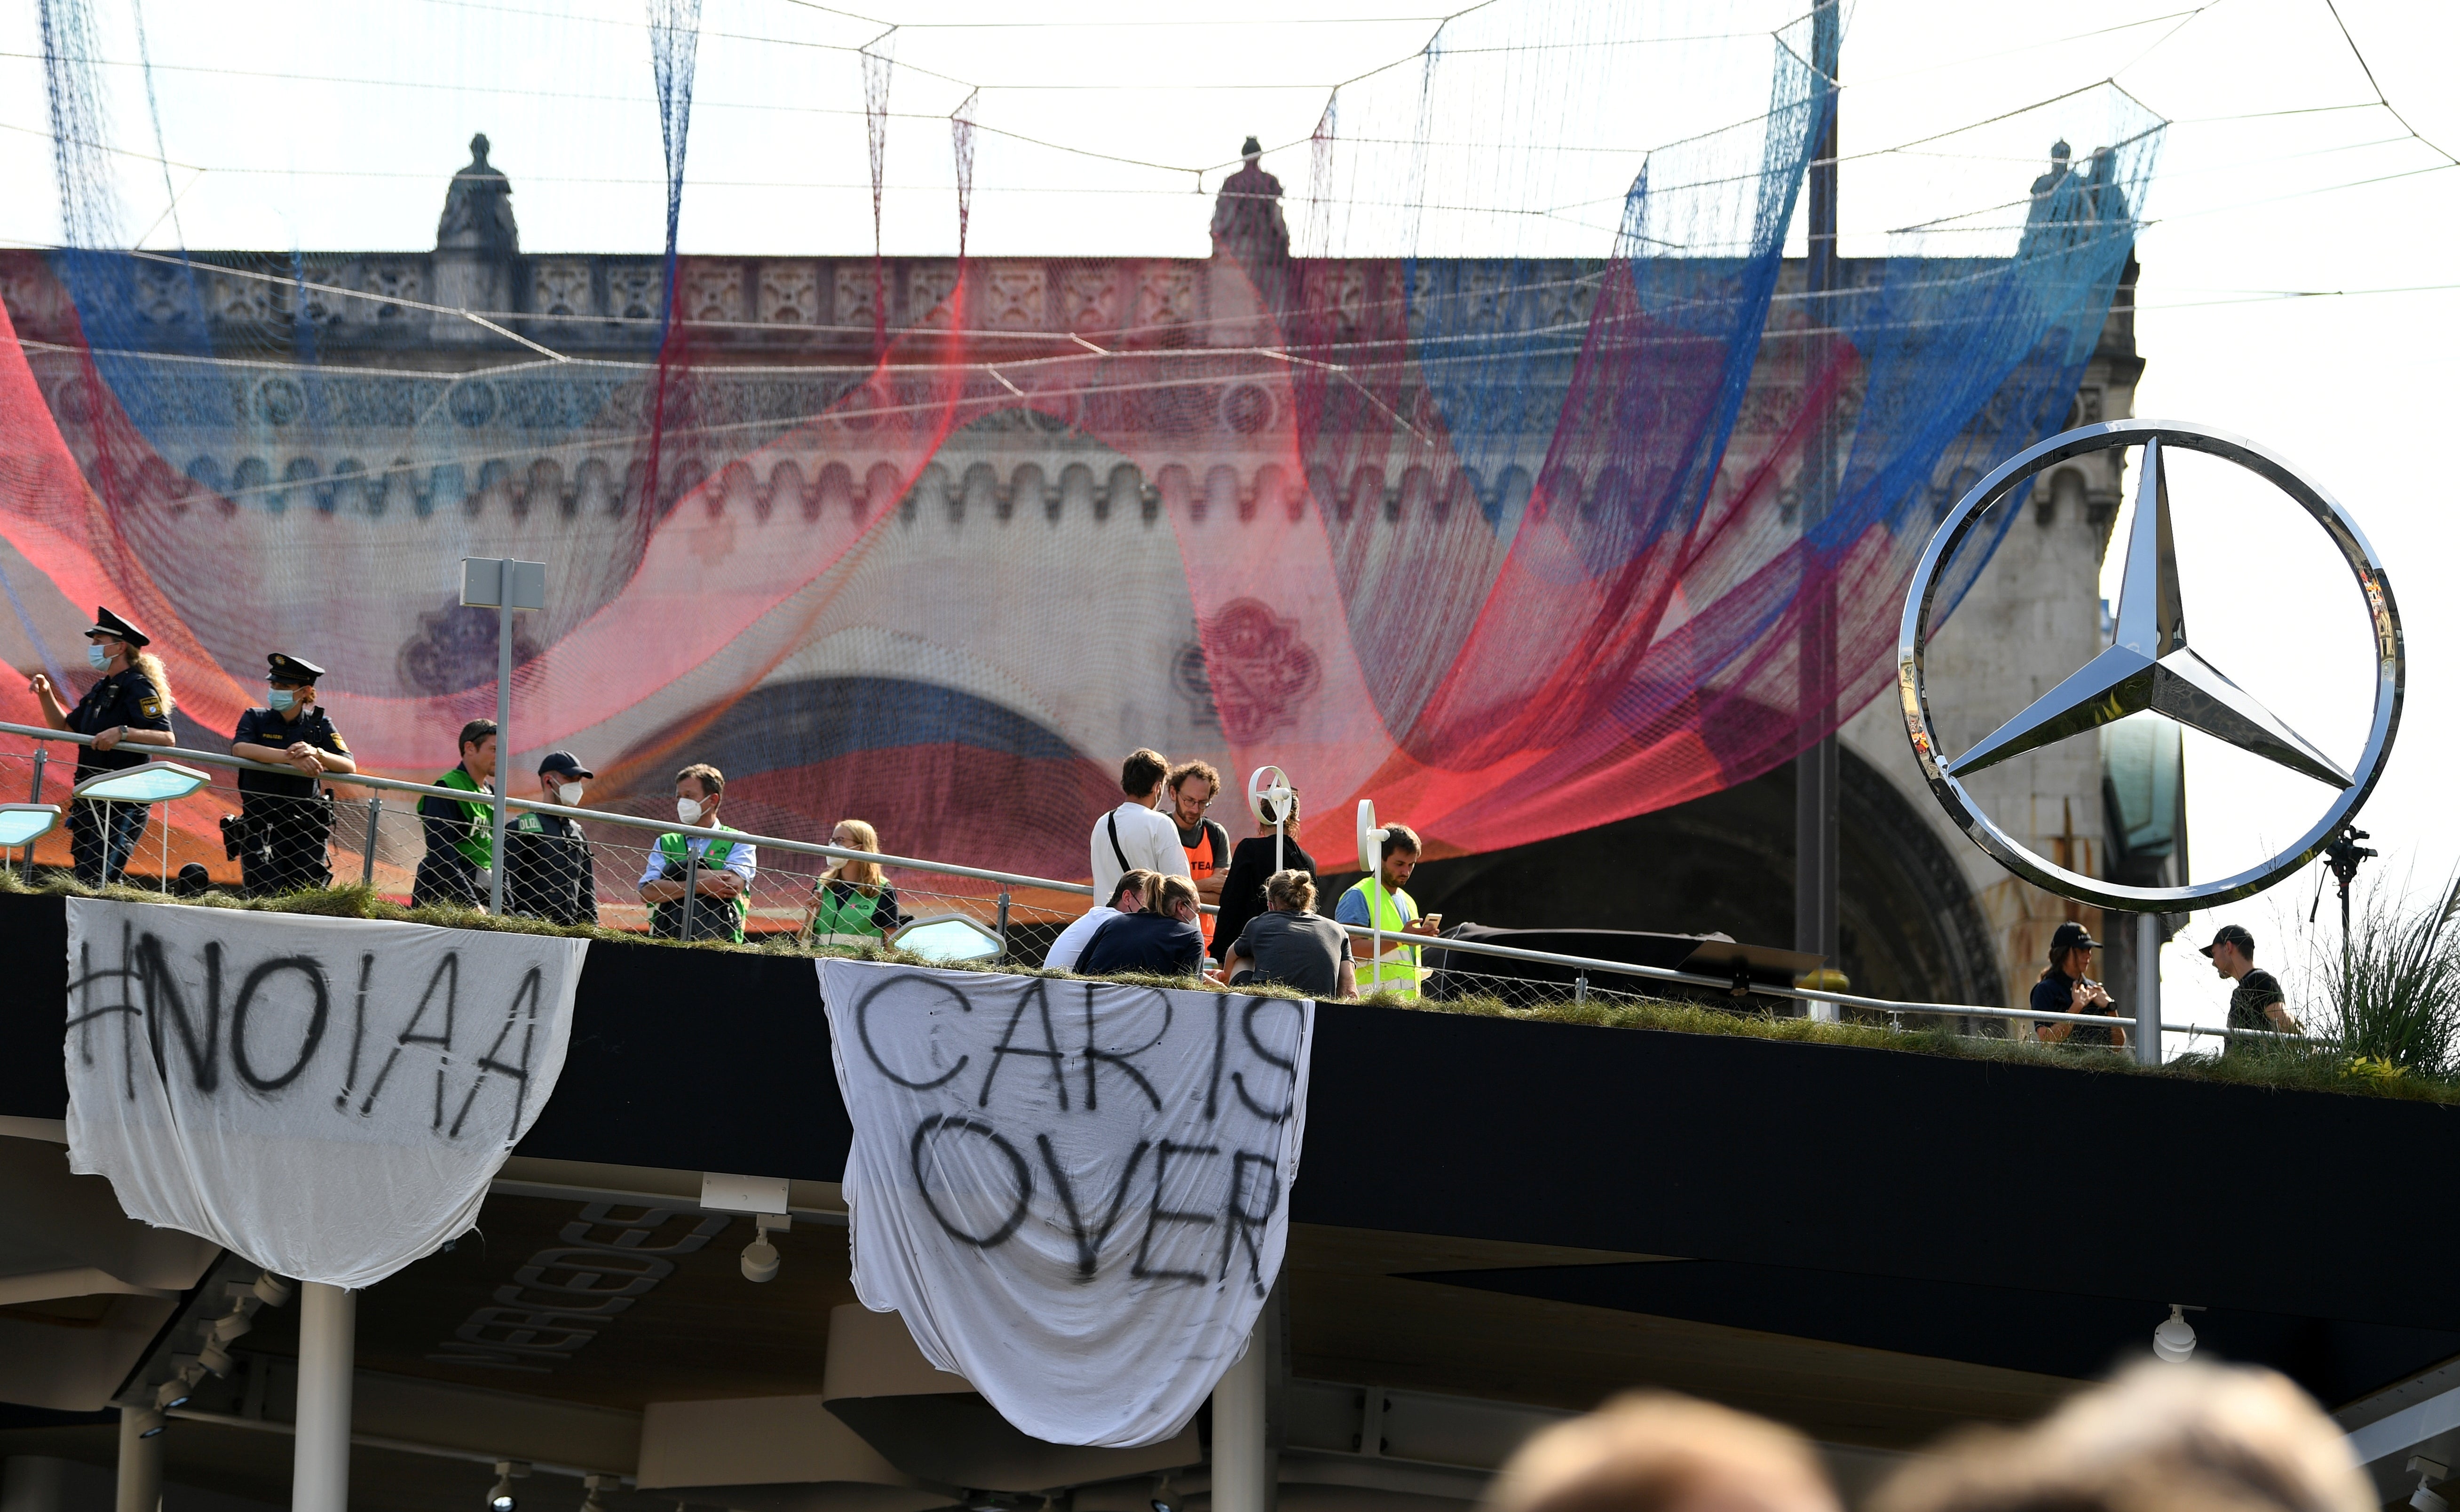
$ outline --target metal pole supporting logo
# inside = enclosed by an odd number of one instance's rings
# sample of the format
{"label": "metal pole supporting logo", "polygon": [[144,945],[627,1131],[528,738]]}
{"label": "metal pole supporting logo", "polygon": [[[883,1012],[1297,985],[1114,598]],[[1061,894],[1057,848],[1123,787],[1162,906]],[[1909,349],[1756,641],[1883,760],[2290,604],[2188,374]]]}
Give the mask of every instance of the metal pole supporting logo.
{"label": "metal pole supporting logo", "polygon": [[[1899,696],[1913,752],[1936,799],[1964,833],[2010,871],[2054,893],[2099,907],[2139,913],[2176,913],[2248,897],[2297,871],[2330,843],[2370,794],[2386,764],[2399,722],[2406,676],[2400,622],[2386,574],[2369,543],[2339,502],[2275,454],[2234,435],[2178,421],[2127,420],[2083,427],[2056,435],[2006,461],[1969,490],[1935,533],[1913,578],[1899,628]],[[1991,819],[1961,779],[2002,760],[2148,710],[2313,778],[2336,791],[2324,813],[2289,847],[2245,870],[2205,884],[2141,887],[2083,875],[2035,855]],[[1940,577],[1989,511],[2034,476],[2077,456],[2128,446],[2144,449],[2113,644],[1971,749],[1952,756],[1939,751],[1923,681],[1923,663]],[[2352,573],[2366,607],[2374,655],[2375,694],[2369,730],[2354,773],[2345,773],[2190,646],[2178,582],[2163,456],[2172,447],[2213,455],[2255,473],[2289,496],[2322,527]]]}

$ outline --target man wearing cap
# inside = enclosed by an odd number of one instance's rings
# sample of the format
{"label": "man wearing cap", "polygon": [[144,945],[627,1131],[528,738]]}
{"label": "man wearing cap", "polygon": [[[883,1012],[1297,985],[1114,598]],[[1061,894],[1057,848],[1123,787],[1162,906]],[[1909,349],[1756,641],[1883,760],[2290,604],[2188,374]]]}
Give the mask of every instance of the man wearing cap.
{"label": "man wearing cap", "polygon": [[319,789],[319,779],[327,774],[353,774],[356,762],[318,700],[316,683],[325,669],[284,652],[268,654],[268,705],[244,712],[233,735],[232,756],[295,769],[297,776],[243,769],[237,782],[244,799],[242,815],[222,820],[226,853],[242,862],[244,889],[254,895],[271,895],[331,885],[328,848],[332,823],[332,799]]}
{"label": "man wearing cap", "polygon": [[[2303,1033],[2301,1027],[2285,1007],[2285,996],[2276,977],[2253,966],[2254,939],[2246,927],[2226,924],[2201,952],[2214,963],[2217,974],[2235,982],[2229,1007],[2228,1027],[2296,1034]],[[2232,1038],[2224,1049],[2235,1049],[2240,1042]]]}
{"label": "man wearing cap", "polygon": [[[2029,1008],[2035,1012],[2116,1016],[2116,1010],[2102,984],[2089,978],[2090,952],[2102,947],[2082,924],[2070,921],[2058,925],[2049,947],[2049,963],[2031,990]],[[2035,1024],[2036,1038],[2042,1042],[2123,1047],[2128,1043],[2125,1029],[2117,1026],[2105,1028],[2056,1021]]]}
{"label": "man wearing cap", "polygon": [[[526,811],[514,813],[507,824],[506,912],[567,926],[599,923],[592,850],[577,820],[565,816]],[[585,783],[595,777],[570,751],[554,751],[541,759],[538,771],[542,800],[566,807],[580,807],[585,796]]]}
{"label": "man wearing cap", "polygon": [[[34,673],[29,684],[50,727],[94,736],[92,745],[80,749],[74,774],[76,781],[138,765],[148,758],[138,747],[174,745],[169,717],[175,704],[161,662],[144,650],[150,637],[108,607],[97,607],[95,624],[86,632],[88,663],[100,676],[72,710],[63,704],[56,687],[45,673]],[[81,800],[72,803],[67,817],[75,879],[90,887],[119,880],[144,828],[150,805],[127,801],[101,803]]]}

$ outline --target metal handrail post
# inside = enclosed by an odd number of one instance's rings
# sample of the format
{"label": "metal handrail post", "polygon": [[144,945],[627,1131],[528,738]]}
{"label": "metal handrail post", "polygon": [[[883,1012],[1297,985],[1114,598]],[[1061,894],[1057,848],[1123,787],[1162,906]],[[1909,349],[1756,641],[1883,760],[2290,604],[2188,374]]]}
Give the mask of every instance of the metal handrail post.
{"label": "metal handrail post", "polygon": [[381,808],[381,793],[371,792],[368,800],[367,833],[362,871],[362,885],[372,889],[374,877]]}
{"label": "metal handrail post", "polygon": [[679,938],[687,942],[693,939],[697,884],[698,856],[689,849],[689,836],[684,836],[686,884]]}

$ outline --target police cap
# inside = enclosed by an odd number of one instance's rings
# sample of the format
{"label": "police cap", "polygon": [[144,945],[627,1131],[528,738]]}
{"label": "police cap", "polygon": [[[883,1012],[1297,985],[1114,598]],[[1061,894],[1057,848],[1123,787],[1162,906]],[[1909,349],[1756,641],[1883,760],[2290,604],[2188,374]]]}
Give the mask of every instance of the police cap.
{"label": "police cap", "polygon": [[135,626],[107,607],[97,607],[95,624],[85,633],[90,636],[104,635],[121,640],[137,649],[150,644],[150,638]]}
{"label": "police cap", "polygon": [[326,672],[324,668],[279,651],[267,655],[268,667],[267,683],[278,681],[312,685]]}

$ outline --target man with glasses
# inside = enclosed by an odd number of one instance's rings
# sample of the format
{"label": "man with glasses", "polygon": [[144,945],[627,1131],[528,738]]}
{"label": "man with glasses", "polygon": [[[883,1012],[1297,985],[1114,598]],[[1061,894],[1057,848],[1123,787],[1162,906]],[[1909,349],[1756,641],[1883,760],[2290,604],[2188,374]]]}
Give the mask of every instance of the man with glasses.
{"label": "man with glasses", "polygon": [[[1198,759],[1173,768],[1167,780],[1173,806],[1173,821],[1201,905],[1219,905],[1231,857],[1231,845],[1224,826],[1205,817],[1220,789],[1219,770]],[[1208,954],[1212,953],[1216,916],[1199,913],[1200,930]]]}
{"label": "man with glasses", "polygon": [[230,751],[234,756],[294,768],[298,776],[244,770],[237,777],[243,803],[242,815],[221,820],[226,855],[242,863],[244,889],[252,895],[268,896],[331,885],[329,844],[333,820],[331,799],[318,785],[325,774],[353,774],[356,762],[318,699],[316,684],[326,670],[304,660],[278,651],[268,655],[268,705],[244,712],[235,731]]}

